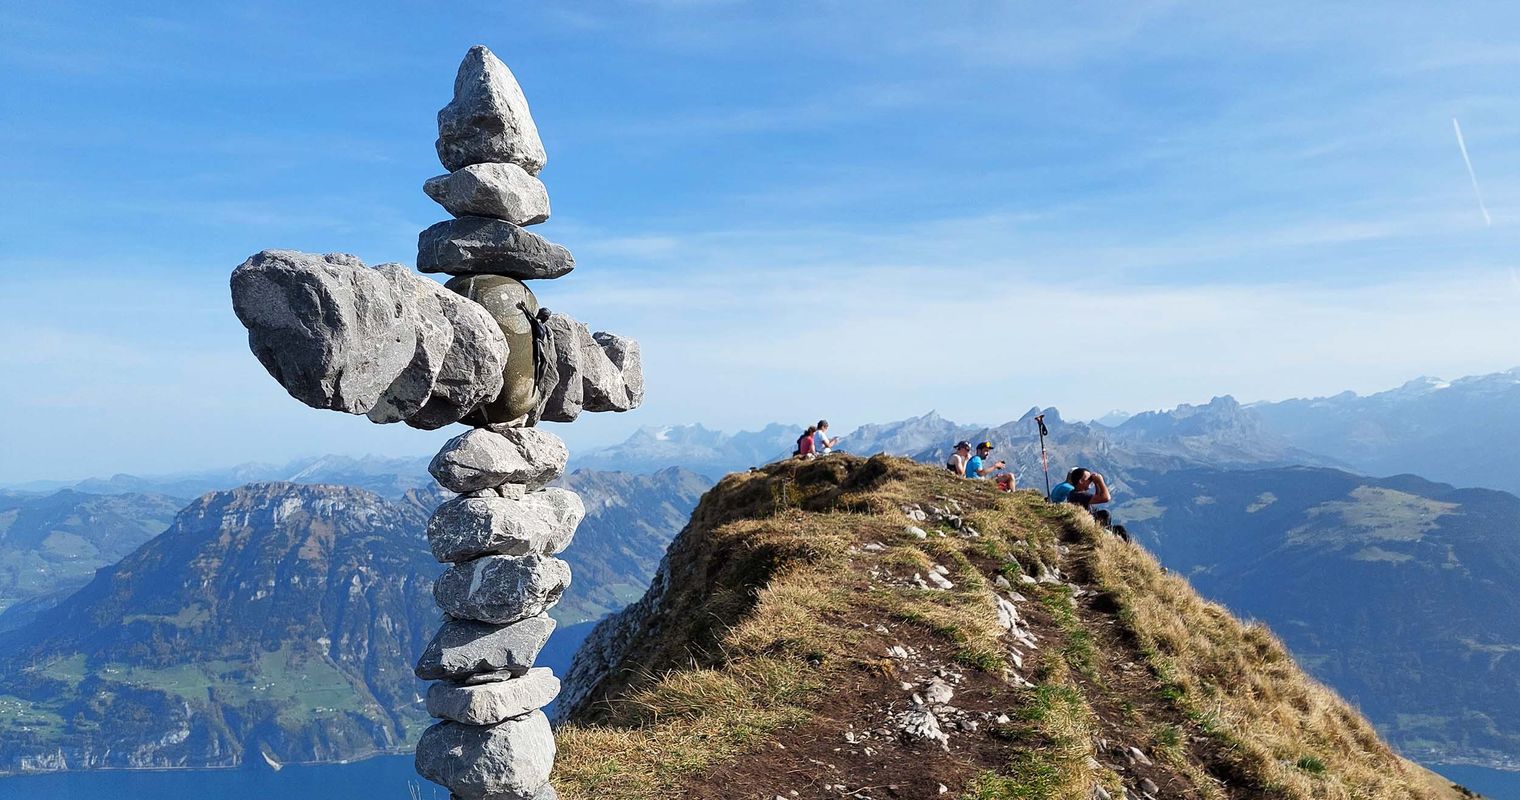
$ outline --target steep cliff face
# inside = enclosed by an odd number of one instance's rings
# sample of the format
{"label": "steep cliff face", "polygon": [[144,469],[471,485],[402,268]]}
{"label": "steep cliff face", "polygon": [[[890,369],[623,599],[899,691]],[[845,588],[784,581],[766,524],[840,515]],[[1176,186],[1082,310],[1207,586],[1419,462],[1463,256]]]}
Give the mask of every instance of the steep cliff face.
{"label": "steep cliff face", "polygon": [[601,624],[578,656],[563,693],[559,790],[568,798],[724,797],[1213,798],[1441,798],[1462,796],[1451,784],[1399,757],[1353,709],[1304,674],[1270,632],[1201,599],[1180,576],[1165,573],[1143,549],[1114,539],[1076,508],[1048,505],[1034,492],[1008,493],[900,459],[838,455],[729,476],[706,495],[669,551],[651,588],[637,604]]}
{"label": "steep cliff face", "polygon": [[165,533],[106,570],[64,603],[0,641],[0,771],[105,767],[166,767],[232,765],[262,753],[278,761],[334,760],[402,748],[426,720],[409,667],[435,622],[430,589],[437,571],[420,536],[427,517],[413,506],[389,503],[361,489],[269,483],[208,494],[184,509]]}

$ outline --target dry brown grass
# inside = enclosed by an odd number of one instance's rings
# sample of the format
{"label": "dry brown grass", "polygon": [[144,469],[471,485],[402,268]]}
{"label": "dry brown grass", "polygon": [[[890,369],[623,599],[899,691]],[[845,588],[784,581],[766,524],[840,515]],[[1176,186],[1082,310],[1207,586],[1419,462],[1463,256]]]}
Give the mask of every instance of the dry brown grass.
{"label": "dry brown grass", "polygon": [[1134,633],[1157,675],[1170,685],[1173,696],[1208,733],[1232,750],[1237,768],[1252,777],[1267,796],[1293,798],[1362,798],[1388,800],[1429,797],[1428,787],[1383,743],[1368,723],[1341,699],[1299,669],[1280,642],[1261,624],[1244,624],[1219,605],[1204,601],[1182,577],[1165,573],[1149,553],[1107,535],[1084,513],[1071,509],[1067,524],[1080,534],[1085,548],[1084,560],[1096,585],[1117,595],[1121,604],[1120,620]]}
{"label": "dry brown grass", "polygon": [[[1161,569],[1149,555],[1100,531],[1082,511],[1049,505],[1029,492],[1008,495],[901,460],[833,458],[728,477],[707,497],[671,553],[685,568],[662,639],[642,648],[641,673],[629,676],[590,722],[561,727],[556,785],[567,800],[677,797],[683,779],[766,746],[776,729],[805,722],[843,666],[860,662],[858,612],[920,626],[956,646],[956,661],[998,675],[1007,662],[989,586],[994,573],[1037,575],[1045,567],[1060,567],[1117,598],[1119,620],[1156,676],[1156,692],[1187,716],[1178,723],[1207,735],[1251,786],[1216,787],[1186,746],[1151,743],[1203,797],[1346,798],[1444,798],[1435,781],[1391,752],[1357,713],[1298,669],[1279,642],[1263,627],[1243,624]],[[1008,689],[1022,703],[1021,742],[1009,763],[986,772],[962,790],[969,798],[1088,798],[1100,783],[1119,797],[1119,776],[1094,762],[1096,679],[1078,614],[1055,614],[1065,601],[1064,588],[1025,591],[1048,600],[1065,641],[1048,643],[1035,690]],[[910,575],[936,562],[950,568],[956,590],[937,593],[878,584],[864,591],[845,588],[853,547],[871,541],[888,546],[872,563],[894,574]],[[902,504],[936,502],[935,497],[955,497],[983,537],[973,540],[936,534],[923,541],[906,534]],[[1175,738],[1174,725],[1138,720]]]}

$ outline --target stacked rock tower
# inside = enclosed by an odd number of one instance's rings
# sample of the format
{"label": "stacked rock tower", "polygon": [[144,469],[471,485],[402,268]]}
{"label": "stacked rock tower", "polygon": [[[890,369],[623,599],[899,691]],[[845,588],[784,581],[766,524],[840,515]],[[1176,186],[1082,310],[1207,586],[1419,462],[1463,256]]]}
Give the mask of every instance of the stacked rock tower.
{"label": "stacked rock tower", "polygon": [[428,467],[440,484],[458,495],[438,506],[427,527],[432,554],[447,567],[433,587],[444,621],[415,666],[417,677],[431,681],[425,707],[439,721],[424,732],[417,747],[416,770],[463,800],[530,800],[556,797],[549,783],[556,748],[543,708],[560,691],[557,677],[532,663],[556,626],[547,613],[570,583],[569,565],[554,556],[567,547],[586,510],[575,493],[546,485],[563,473],[569,454],[561,439],[534,426],[540,421],[572,422],[583,412],[626,411],[642,402],[643,384],[638,343],[544,309],[526,282],[561,278],[575,267],[570,251],[524,228],[549,218],[548,192],[537,177],[547,158],[521,89],[507,67],[483,45],[470,49],[456,75],[453,100],[439,112],[438,156],[449,174],[427,180],[423,189],[455,218],[431,226],[419,236],[418,270],[453,276],[443,287],[396,263],[369,268],[352,256],[266,249],[232,272],[232,302],[258,359],[292,396],[310,405],[433,430],[461,421],[472,429],[447,442]]}

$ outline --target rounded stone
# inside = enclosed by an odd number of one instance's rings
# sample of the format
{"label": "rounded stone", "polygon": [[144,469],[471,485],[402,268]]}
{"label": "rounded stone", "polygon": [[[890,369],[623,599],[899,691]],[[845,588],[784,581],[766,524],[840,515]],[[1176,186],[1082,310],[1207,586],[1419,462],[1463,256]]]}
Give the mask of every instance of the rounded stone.
{"label": "rounded stone", "polygon": [[509,277],[494,275],[457,276],[446,283],[445,287],[483,306],[496,322],[507,341],[508,349],[503,374],[503,388],[497,397],[483,404],[464,421],[477,425],[512,423],[524,420],[539,405],[535,381],[533,333],[528,316],[537,314],[539,306],[533,292],[522,282]]}

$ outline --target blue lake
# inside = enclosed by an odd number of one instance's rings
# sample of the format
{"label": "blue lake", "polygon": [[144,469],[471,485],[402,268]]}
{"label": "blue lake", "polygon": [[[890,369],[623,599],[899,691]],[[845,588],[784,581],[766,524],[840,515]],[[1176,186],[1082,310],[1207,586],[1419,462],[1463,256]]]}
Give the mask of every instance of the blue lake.
{"label": "blue lake", "polygon": [[321,800],[408,800],[414,786],[423,800],[448,800],[448,792],[416,776],[411,756],[386,756],[348,764],[309,766],[290,765],[278,772],[263,768],[222,770],[82,772],[0,778],[0,800]]}
{"label": "blue lake", "polygon": [[1520,800],[1520,772],[1461,765],[1451,765],[1433,764],[1432,768],[1449,779],[1483,795],[1491,800]]}
{"label": "blue lake", "polygon": [[[448,800],[448,791],[416,776],[411,755],[378,757],[348,764],[312,765],[290,765],[277,772],[260,764],[244,768],[221,770],[78,772],[6,777],[0,777],[0,800],[410,800],[415,790],[418,800]],[[596,623],[590,622],[559,628],[538,657],[537,664],[553,668],[557,675],[565,675],[574,653]]]}

